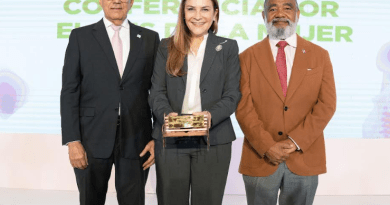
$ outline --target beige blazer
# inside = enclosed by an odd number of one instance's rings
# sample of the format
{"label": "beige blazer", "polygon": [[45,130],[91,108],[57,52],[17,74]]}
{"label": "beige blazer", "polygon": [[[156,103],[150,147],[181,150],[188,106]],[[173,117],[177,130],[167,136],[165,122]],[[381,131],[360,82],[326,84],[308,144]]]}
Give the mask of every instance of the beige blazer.
{"label": "beige blazer", "polygon": [[284,97],[268,38],[252,46],[239,55],[242,73],[240,84],[242,96],[236,112],[236,117],[245,136],[239,172],[249,176],[268,176],[275,172],[278,167],[266,161],[263,156],[267,150],[277,142],[286,139],[290,136],[300,146],[301,150],[292,153],[286,163],[288,167],[293,173],[304,176],[316,175],[326,173],[326,163],[324,137],[323,131],[335,112],[336,106],[336,92],[332,66],[328,52],[322,48],[298,36],[296,53],[286,97]]}

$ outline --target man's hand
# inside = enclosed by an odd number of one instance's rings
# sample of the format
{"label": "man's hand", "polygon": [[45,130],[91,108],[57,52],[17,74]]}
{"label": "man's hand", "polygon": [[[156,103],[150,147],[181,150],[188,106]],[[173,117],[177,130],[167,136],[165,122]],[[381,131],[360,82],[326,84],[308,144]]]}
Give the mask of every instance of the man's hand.
{"label": "man's hand", "polygon": [[[285,151],[288,150],[288,151],[293,148],[291,144],[290,144],[284,140],[284,141],[277,142],[277,143],[268,150],[265,154],[266,156],[272,164],[277,165],[288,159],[289,155],[289,153]],[[290,141],[292,144],[291,140]]]}
{"label": "man's hand", "polygon": [[80,141],[74,141],[76,142],[71,142],[68,144],[69,156],[70,162],[73,168],[83,169],[87,168],[88,164],[87,156],[83,146]]}
{"label": "man's hand", "polygon": [[288,154],[290,154],[296,151],[297,149],[297,145],[296,147],[295,143],[293,143],[291,139],[288,139],[281,141],[284,142],[288,144],[290,144],[290,146],[291,148],[284,149],[284,151]]}
{"label": "man's hand", "polygon": [[154,164],[155,161],[154,148],[155,145],[154,140],[151,140],[145,147],[143,151],[141,152],[140,157],[142,157],[148,152],[150,153],[150,157],[148,159],[143,165],[143,170],[145,170],[147,169]]}

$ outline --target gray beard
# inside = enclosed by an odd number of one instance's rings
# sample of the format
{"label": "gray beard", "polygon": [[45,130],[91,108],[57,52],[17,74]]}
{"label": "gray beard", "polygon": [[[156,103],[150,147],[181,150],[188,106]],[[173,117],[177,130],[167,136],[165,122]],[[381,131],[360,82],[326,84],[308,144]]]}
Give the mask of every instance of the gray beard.
{"label": "gray beard", "polygon": [[[265,23],[267,31],[268,34],[270,39],[279,40],[284,40],[296,33],[296,29],[298,21],[298,16],[296,16],[296,22],[293,22],[288,19],[284,18],[282,19],[273,19],[270,23],[265,16]],[[278,28],[273,25],[274,22],[276,22],[276,20],[279,20],[286,21],[290,24],[284,28]]]}

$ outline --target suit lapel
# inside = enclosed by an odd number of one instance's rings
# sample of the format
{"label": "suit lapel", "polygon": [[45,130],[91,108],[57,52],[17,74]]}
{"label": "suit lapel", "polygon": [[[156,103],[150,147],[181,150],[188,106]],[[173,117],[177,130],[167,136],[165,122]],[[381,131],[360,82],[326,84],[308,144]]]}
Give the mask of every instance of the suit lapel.
{"label": "suit lapel", "polygon": [[111,65],[112,68],[116,74],[119,79],[120,79],[120,76],[117,64],[115,58],[114,52],[110,41],[108,35],[107,31],[104,24],[103,19],[96,23],[93,29],[93,35],[96,39],[102,48],[105,53],[108,60]]}
{"label": "suit lapel", "polygon": [[209,32],[208,38],[206,43],[206,47],[204,55],[204,58],[201,70],[200,83],[200,85],[205,78],[207,74],[210,69],[216,55],[217,54],[216,47],[219,44],[215,41],[217,40],[215,34],[211,32]]}
{"label": "suit lapel", "polygon": [[184,86],[186,86],[187,77],[188,67],[188,56],[185,56],[185,58],[183,64],[182,71],[185,73],[182,77],[181,75],[182,80],[183,78]]}
{"label": "suit lapel", "polygon": [[282,101],[286,100],[285,99],[282,89],[276,66],[269,42],[269,38],[268,37],[261,41],[255,49],[256,49],[255,57],[258,66],[272,88]]}
{"label": "suit lapel", "polygon": [[[201,70],[200,83],[202,83],[202,82],[206,76],[213,62],[217,52],[215,49],[215,48],[218,44],[216,41],[216,37],[214,33],[211,32],[210,31],[207,39],[206,46],[205,50],[204,57]],[[182,76],[182,78],[185,86],[186,85],[188,68],[188,54],[185,58],[182,69],[186,74]]]}
{"label": "suit lapel", "polygon": [[129,21],[130,29],[130,53],[129,53],[124,72],[122,77],[122,81],[128,76],[131,71],[136,60],[140,51],[141,49],[142,51],[142,46],[143,42],[142,37],[142,30],[137,27],[137,26],[133,24]]}
{"label": "suit lapel", "polygon": [[287,91],[287,100],[290,99],[297,89],[301,83],[307,71],[307,68],[309,68],[310,52],[310,48],[306,43],[304,39],[297,35],[297,47],[294,59],[291,75],[290,80]]}
{"label": "suit lapel", "polygon": [[[186,55],[183,63],[183,65],[182,70],[185,74],[179,78],[182,78],[183,82],[183,84],[181,85],[177,85],[182,89],[178,90],[180,91],[178,95],[179,95],[179,99],[181,99],[181,103],[180,101],[179,105],[182,105],[184,101],[185,94],[187,82],[187,78],[188,74],[187,76],[188,68],[188,58]],[[180,113],[181,115],[181,111],[180,109]]]}

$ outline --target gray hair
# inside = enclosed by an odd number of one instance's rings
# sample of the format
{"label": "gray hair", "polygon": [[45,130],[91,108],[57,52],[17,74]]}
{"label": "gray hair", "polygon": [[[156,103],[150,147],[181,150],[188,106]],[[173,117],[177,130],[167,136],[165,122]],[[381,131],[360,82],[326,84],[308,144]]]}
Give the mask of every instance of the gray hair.
{"label": "gray hair", "polygon": [[[264,13],[267,14],[269,0],[265,0],[264,3]],[[299,10],[299,6],[297,0],[295,0],[296,8],[297,12]]]}

